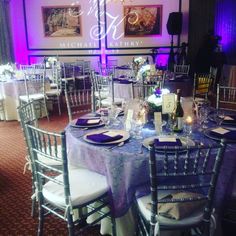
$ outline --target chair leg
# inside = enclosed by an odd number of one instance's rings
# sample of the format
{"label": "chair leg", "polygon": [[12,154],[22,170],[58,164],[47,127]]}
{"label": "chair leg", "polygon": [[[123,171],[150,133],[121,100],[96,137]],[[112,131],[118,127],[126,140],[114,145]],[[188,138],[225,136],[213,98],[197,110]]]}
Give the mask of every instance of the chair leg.
{"label": "chair leg", "polygon": [[46,102],[46,99],[44,99],[44,107],[46,116],[48,121],[49,121],[49,116]]}
{"label": "chair leg", "polygon": [[112,236],[116,236],[116,223],[115,218],[112,217],[111,219],[112,225]]}
{"label": "chair leg", "polygon": [[43,236],[43,232],[44,218],[44,210],[41,206],[41,203],[39,203],[39,219],[38,230],[38,234],[36,235],[41,236]]}
{"label": "chair leg", "polygon": [[69,211],[67,214],[67,224],[69,235],[70,236],[74,236],[74,227],[72,215],[71,215]]}
{"label": "chair leg", "polygon": [[58,109],[59,115],[61,115],[61,111],[60,100],[60,96],[57,96]]}

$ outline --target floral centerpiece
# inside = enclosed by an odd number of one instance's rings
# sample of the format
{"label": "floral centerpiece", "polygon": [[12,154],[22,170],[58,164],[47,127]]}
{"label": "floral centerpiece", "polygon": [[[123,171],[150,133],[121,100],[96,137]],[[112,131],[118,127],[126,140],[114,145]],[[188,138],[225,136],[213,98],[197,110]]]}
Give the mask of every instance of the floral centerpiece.
{"label": "floral centerpiece", "polygon": [[139,70],[137,75],[137,79],[138,81],[142,81],[144,78],[144,82],[147,83],[151,83],[155,81],[159,75],[158,72],[160,72],[156,70],[155,64],[145,64],[147,65],[143,65]]}
{"label": "floral centerpiece", "polygon": [[153,91],[153,94],[148,97],[147,99],[148,109],[148,113],[149,117],[153,117],[155,111],[156,112],[161,112],[162,110],[162,96],[165,94],[167,94],[171,92],[167,89],[160,89],[159,87],[155,87]]}
{"label": "floral centerpiece", "polygon": [[14,71],[13,66],[8,63],[9,64],[4,65],[0,65],[0,75],[9,76],[10,78],[14,75]]}
{"label": "floral centerpiece", "polygon": [[57,57],[49,57],[45,58],[45,64],[46,68],[49,68],[53,66],[51,65],[55,65],[58,60]]}
{"label": "floral centerpiece", "polygon": [[146,60],[142,57],[135,57],[137,58],[133,58],[132,67],[135,73],[135,76],[137,76],[138,72],[143,65],[145,64]]}

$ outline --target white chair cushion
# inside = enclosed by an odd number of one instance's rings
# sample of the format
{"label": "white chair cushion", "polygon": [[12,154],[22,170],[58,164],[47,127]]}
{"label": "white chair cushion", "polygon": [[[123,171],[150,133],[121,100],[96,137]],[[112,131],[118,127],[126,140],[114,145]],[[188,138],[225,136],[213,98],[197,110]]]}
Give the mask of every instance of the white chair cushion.
{"label": "white chair cushion", "polygon": [[106,99],[108,97],[109,93],[109,91],[103,91],[97,92],[97,91],[94,93],[95,97],[103,99]]}
{"label": "white chair cushion", "polygon": [[[193,212],[190,216],[189,216],[181,220],[177,220],[164,217],[159,215],[158,218],[160,225],[165,226],[169,226],[178,227],[196,224],[200,222],[203,218],[203,211],[201,210]],[[151,211],[146,207],[149,202],[150,204],[151,200],[151,195],[148,195],[137,199],[138,207],[141,213],[147,221],[150,221],[151,213]],[[167,192],[161,191],[159,193],[158,191],[159,197],[160,199],[168,195]]]}
{"label": "white chair cushion", "polygon": [[73,77],[69,77],[67,78],[62,78],[62,81],[65,81],[63,82],[68,81],[72,81],[73,80],[74,82],[75,78]]}
{"label": "white chair cushion", "polygon": [[[80,205],[88,202],[102,195],[108,191],[108,187],[106,177],[86,169],[71,169],[69,172],[70,189],[71,197],[71,201],[73,206]],[[58,185],[51,181],[49,181],[44,185],[43,190],[43,194],[46,199],[51,202],[57,205],[61,206],[65,206],[64,190],[63,186]],[[62,180],[62,174],[55,178],[61,180]]]}
{"label": "white chair cushion", "polygon": [[57,84],[55,83],[50,83],[50,88],[53,89],[57,88]]}
{"label": "white chair cushion", "polygon": [[44,95],[40,93],[38,94],[32,94],[28,96],[26,95],[22,95],[18,98],[21,100],[27,102],[29,102],[30,99],[30,101],[33,100],[42,100],[44,97]]}
{"label": "white chair cushion", "polygon": [[[105,98],[107,99],[103,99],[101,102],[101,105],[104,107],[111,106],[112,104],[112,98]],[[124,101],[124,99],[122,98],[114,98],[114,103],[117,105],[121,105]]]}
{"label": "white chair cushion", "polygon": [[60,90],[56,89],[51,89],[47,91],[46,90],[46,95],[49,96],[59,96],[60,94]]}

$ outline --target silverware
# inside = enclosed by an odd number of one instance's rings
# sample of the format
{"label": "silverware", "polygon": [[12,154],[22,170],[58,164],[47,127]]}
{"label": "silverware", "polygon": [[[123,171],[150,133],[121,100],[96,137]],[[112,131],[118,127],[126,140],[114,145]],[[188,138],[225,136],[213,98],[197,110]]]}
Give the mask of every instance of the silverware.
{"label": "silverware", "polygon": [[120,147],[124,145],[124,142],[121,142],[113,146],[107,148],[108,150],[112,150],[117,147]]}

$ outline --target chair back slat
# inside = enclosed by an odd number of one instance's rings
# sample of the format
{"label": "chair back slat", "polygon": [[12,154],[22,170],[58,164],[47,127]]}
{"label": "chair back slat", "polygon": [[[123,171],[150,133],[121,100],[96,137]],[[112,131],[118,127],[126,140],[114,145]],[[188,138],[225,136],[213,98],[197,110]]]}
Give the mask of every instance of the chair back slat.
{"label": "chair back slat", "polygon": [[217,84],[217,95],[216,108],[219,109],[223,108],[223,109],[227,110],[231,110],[235,111],[236,109],[236,87],[223,86],[219,84]]}
{"label": "chair back slat", "polygon": [[206,74],[195,74],[194,77],[194,83],[193,96],[194,100],[196,97],[201,97],[207,99],[209,91],[210,91],[212,87],[213,81],[210,74],[208,73]]}
{"label": "chair back slat", "polygon": [[174,73],[177,75],[184,75],[188,76],[190,68],[190,65],[181,65],[175,64],[174,67]]}
{"label": "chair back slat", "polygon": [[77,90],[78,89],[68,90],[66,88],[65,93],[66,101],[68,113],[69,120],[72,121],[73,117],[74,116],[79,114],[80,113],[91,111],[92,107],[92,100],[91,95],[92,97],[92,93],[91,89],[87,89]]}
{"label": "chair back slat", "polygon": [[[208,221],[210,218],[210,213],[212,209],[213,199],[217,180],[226,146],[223,140],[221,144],[207,145],[191,147],[174,147],[174,153],[173,151],[173,147],[155,147],[154,144],[150,146],[150,152],[149,161],[151,193],[151,226],[156,224],[157,220],[158,210],[157,204],[164,203],[186,202],[206,200],[204,211],[204,220]],[[201,195],[196,195],[196,197],[176,198],[178,199],[170,198],[162,199],[158,198],[158,190],[168,190],[180,192],[186,192],[201,193]]]}

